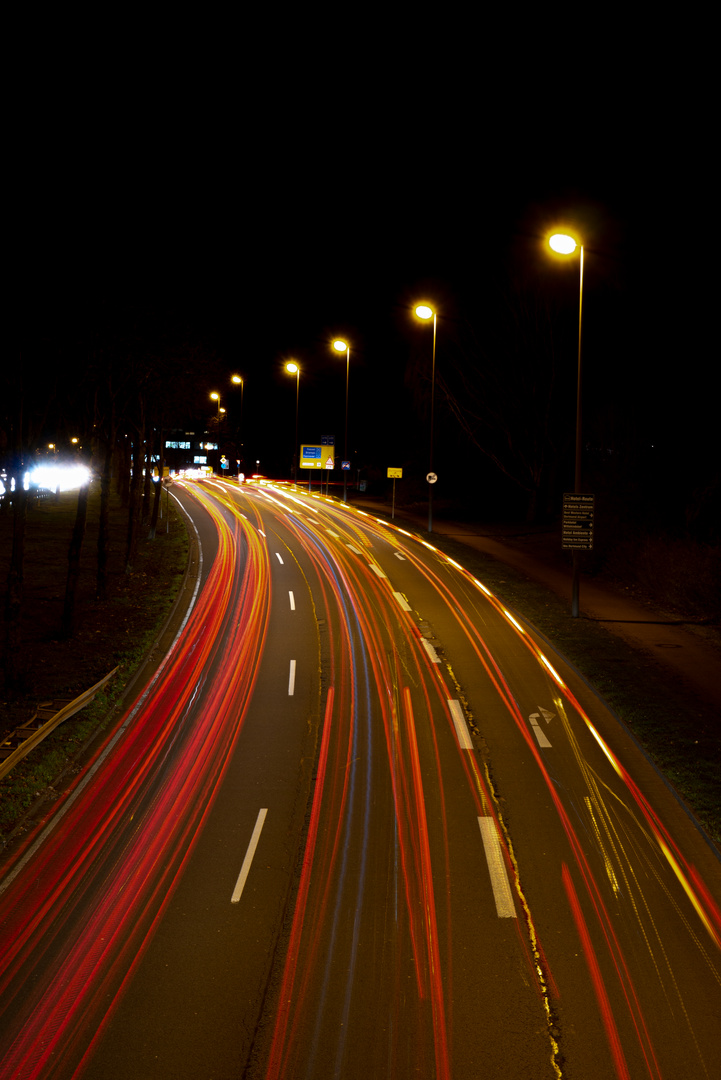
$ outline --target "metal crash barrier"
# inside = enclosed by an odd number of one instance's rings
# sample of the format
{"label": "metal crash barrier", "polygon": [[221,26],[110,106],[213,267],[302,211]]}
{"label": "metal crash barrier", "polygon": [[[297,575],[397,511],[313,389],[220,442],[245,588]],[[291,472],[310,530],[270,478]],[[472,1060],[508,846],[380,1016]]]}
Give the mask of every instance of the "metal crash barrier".
{"label": "metal crash barrier", "polygon": [[36,746],[61,723],[92,702],[96,695],[108,682],[117,671],[117,667],[89,689],[73,700],[57,699],[40,704],[32,718],[26,723],[15,729],[0,745],[0,780],[4,777]]}

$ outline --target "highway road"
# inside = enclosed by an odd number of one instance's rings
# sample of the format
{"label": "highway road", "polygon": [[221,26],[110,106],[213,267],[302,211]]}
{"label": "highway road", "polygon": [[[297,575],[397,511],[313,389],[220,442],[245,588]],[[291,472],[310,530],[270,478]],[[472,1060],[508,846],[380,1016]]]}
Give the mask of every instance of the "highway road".
{"label": "highway road", "polygon": [[716,1077],[721,1056],[721,864],[715,851],[621,725],[563,658],[466,571],[421,538],[351,508],[294,489],[213,481],[173,485],[203,559],[197,593],[187,620],[149,686],[105,738],[87,769],[63,794],[56,811],[6,860],[0,885],[0,1071],[2,1077],[161,1080],[392,1080],[543,1080],[686,1080]]}

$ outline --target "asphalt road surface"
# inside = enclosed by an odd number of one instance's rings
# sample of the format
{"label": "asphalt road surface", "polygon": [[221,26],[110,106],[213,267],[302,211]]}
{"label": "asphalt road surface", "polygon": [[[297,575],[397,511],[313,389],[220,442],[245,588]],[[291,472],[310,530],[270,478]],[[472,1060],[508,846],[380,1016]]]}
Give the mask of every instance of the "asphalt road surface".
{"label": "asphalt road surface", "polygon": [[12,855],[0,884],[0,1076],[156,1080],[404,1080],[711,1079],[721,1060],[721,867],[717,854],[616,719],[560,656],[468,573],[421,539],[361,512],[301,491],[210,481],[172,487],[197,533],[203,568],[192,610],[154,678],[44,823]]}

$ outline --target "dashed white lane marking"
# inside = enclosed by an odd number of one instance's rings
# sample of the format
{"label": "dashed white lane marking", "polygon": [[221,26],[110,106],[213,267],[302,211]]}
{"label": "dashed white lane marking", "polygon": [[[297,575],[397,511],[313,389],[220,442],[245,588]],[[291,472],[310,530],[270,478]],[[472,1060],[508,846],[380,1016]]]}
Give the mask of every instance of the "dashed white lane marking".
{"label": "dashed white lane marking", "polygon": [[261,833],[268,810],[263,807],[259,812],[253,832],[231,899],[231,903],[238,903],[244,888],[259,841]]}
{"label": "dashed white lane marking", "polygon": [[346,546],[357,555],[362,555],[363,553],[362,551],[352,544],[347,542]]}
{"label": "dashed white lane marking", "polygon": [[284,561],[280,554],[277,551],[275,554],[281,565],[284,565]]}
{"label": "dashed white lane marking", "polygon": [[502,852],[496,824],[492,817],[483,817],[479,816],[478,819],[488,866],[498,916],[502,918],[517,918]]}
{"label": "dashed white lane marking", "polygon": [[473,745],[464,715],[459,700],[447,700],[455,728],[460,748],[466,750],[473,750]]}
{"label": "dashed white lane marking", "polygon": [[295,609],[295,604],[294,595],[293,591],[289,591],[289,595],[290,609],[294,611]]}
{"label": "dashed white lane marking", "polygon": [[393,594],[398,603],[404,611],[410,611],[411,607],[402,593],[398,591],[394,591]]}
{"label": "dashed white lane marking", "polygon": [[394,552],[395,557],[402,561],[406,561],[405,556],[404,556],[398,552]]}
{"label": "dashed white lane marking", "polygon": [[296,670],[296,660],[290,660],[290,669],[289,676],[288,693],[289,697],[294,695],[294,690]]}
{"label": "dashed white lane marking", "polygon": [[435,649],[425,637],[421,637],[421,642],[427,653],[432,663],[440,664],[440,659]]}
{"label": "dashed white lane marking", "polygon": [[338,533],[334,531],[329,528],[326,528],[326,532],[333,537],[339,539],[340,537]]}
{"label": "dashed white lane marking", "polygon": [[387,576],[377,564],[370,562],[369,566],[378,577],[383,579],[387,579]]}
{"label": "dashed white lane marking", "polygon": [[539,745],[540,747],[544,748],[551,747],[552,745],[541,728],[538,723],[539,715],[537,712],[529,716],[529,720],[532,726]]}

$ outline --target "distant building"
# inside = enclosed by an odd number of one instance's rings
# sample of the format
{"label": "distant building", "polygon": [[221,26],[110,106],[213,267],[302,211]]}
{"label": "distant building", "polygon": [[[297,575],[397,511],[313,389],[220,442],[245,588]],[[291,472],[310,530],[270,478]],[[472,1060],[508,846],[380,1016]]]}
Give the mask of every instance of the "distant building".
{"label": "distant building", "polygon": [[171,475],[187,469],[209,466],[218,471],[220,451],[217,435],[212,435],[207,432],[184,431],[176,429],[165,433],[164,454],[165,464]]}

